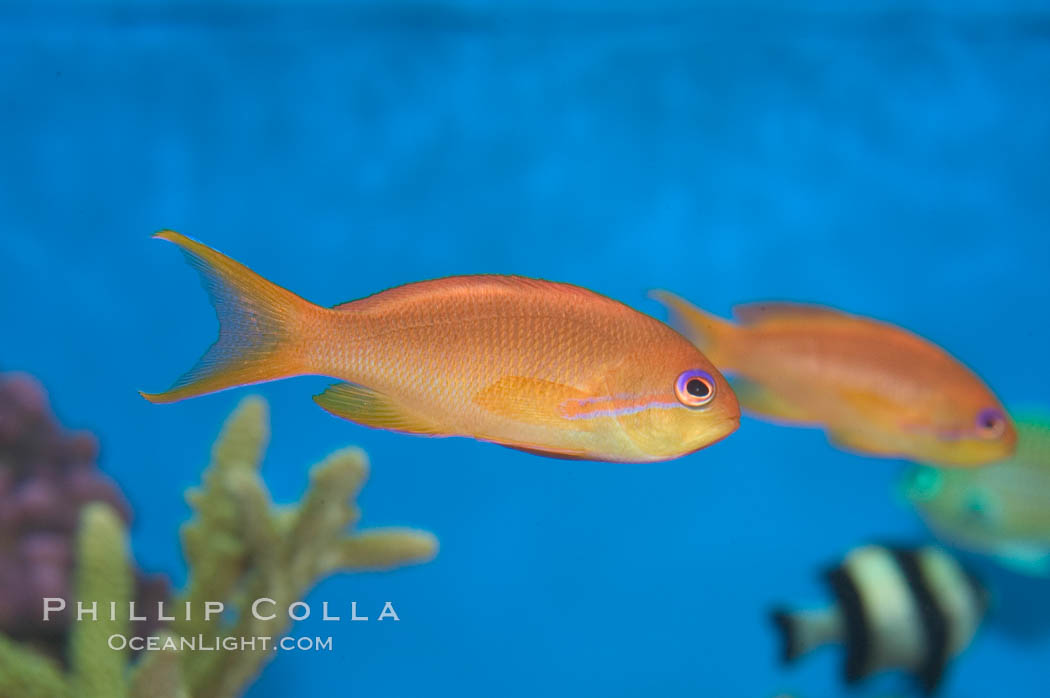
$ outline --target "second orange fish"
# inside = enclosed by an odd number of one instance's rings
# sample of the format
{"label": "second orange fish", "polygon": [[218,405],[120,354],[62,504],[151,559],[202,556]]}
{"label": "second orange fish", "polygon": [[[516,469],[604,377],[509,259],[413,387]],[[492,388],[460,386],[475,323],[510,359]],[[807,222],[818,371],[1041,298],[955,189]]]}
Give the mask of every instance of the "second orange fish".
{"label": "second orange fish", "polygon": [[864,454],[906,458],[949,466],[976,466],[1007,458],[1015,448],[1017,432],[998,399],[974,373],[938,346],[900,327],[825,307],[788,303],[752,303],[734,309],[739,325],[714,317],[672,294],[660,291],[652,295],[670,308],[678,325],[721,369],[734,376],[733,384],[745,410],[780,422],[824,427],[836,444]]}
{"label": "second orange fish", "polygon": [[553,457],[629,462],[656,461],[678,457],[720,440],[738,428],[740,412],[736,397],[723,377],[693,344],[663,323],[604,296],[566,284],[509,276],[461,276],[410,284],[332,308],[317,306],[270,282],[208,246],[171,230],[155,235],[178,245],[201,275],[220,321],[219,338],[198,363],[167,392],[143,395],[152,402],[171,402],[243,385],[307,374],[330,376],[342,380],[314,399],[330,413],[367,426],[430,436],[467,436]]}

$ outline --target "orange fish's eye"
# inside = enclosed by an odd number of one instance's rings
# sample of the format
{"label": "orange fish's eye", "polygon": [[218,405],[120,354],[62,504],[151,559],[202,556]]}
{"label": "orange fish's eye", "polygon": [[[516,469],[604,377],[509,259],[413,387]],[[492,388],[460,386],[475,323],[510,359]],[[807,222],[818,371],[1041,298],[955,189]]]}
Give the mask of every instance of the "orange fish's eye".
{"label": "orange fish's eye", "polygon": [[976,429],[978,434],[981,438],[990,439],[996,438],[1000,436],[1006,431],[1007,421],[1005,416],[1002,411],[996,408],[987,408],[979,412],[976,421]]}
{"label": "orange fish's eye", "polygon": [[684,405],[691,407],[700,407],[709,403],[715,397],[715,382],[711,375],[701,370],[690,370],[682,373],[678,378],[675,385],[675,393],[678,400]]}

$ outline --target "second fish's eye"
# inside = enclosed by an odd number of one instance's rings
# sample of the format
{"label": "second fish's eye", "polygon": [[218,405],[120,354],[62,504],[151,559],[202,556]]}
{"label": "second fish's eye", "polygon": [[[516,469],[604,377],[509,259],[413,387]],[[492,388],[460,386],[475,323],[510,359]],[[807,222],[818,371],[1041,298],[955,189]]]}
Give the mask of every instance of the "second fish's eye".
{"label": "second fish's eye", "polygon": [[714,379],[707,372],[700,370],[691,370],[683,373],[677,379],[675,386],[676,396],[681,403],[690,407],[699,407],[709,403],[715,396],[715,386]]}
{"label": "second fish's eye", "polygon": [[1001,435],[1006,429],[1006,419],[1002,411],[996,408],[983,409],[978,415],[977,420],[977,431],[980,436],[984,438],[995,438]]}

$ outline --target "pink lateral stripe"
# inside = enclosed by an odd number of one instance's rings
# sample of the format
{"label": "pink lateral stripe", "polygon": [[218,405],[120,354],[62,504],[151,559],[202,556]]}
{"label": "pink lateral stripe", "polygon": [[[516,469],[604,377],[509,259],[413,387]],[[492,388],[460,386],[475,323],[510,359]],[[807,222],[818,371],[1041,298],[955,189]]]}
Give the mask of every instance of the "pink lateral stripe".
{"label": "pink lateral stripe", "polygon": [[663,409],[679,407],[678,401],[668,402],[660,395],[636,396],[622,395],[592,398],[567,400],[559,405],[559,411],[564,418],[574,420],[608,416],[618,416],[635,413],[649,409]]}

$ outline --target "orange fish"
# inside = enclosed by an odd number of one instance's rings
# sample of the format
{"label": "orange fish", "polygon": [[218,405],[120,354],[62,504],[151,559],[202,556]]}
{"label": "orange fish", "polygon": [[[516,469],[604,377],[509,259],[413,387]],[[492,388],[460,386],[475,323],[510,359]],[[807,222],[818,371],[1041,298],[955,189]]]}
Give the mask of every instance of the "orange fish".
{"label": "orange fish", "polygon": [[824,427],[833,442],[849,450],[874,455],[905,458],[948,466],[977,466],[1010,457],[1015,447],[1017,431],[998,399],[976,375],[940,347],[900,327],[824,307],[789,303],[754,303],[734,308],[739,325],[710,315],[669,292],[658,291],[651,295],[670,308],[674,323],[724,372],[733,375],[733,386],[745,411],[782,423]]}
{"label": "orange fish", "polygon": [[194,368],[163,394],[142,394],[153,403],[172,402],[234,387],[301,375],[324,375],[342,380],[314,398],[321,407],[338,416],[371,427],[430,436],[466,436],[553,457],[626,462],[658,461],[682,456],[724,438],[738,427],[740,411],[736,398],[724,378],[690,342],[663,323],[608,298],[576,286],[512,276],[485,275],[453,277],[405,285],[332,308],[317,306],[266,280],[239,263],[184,235],[165,230],[154,236],[177,244],[201,275],[220,322],[219,338]]}

